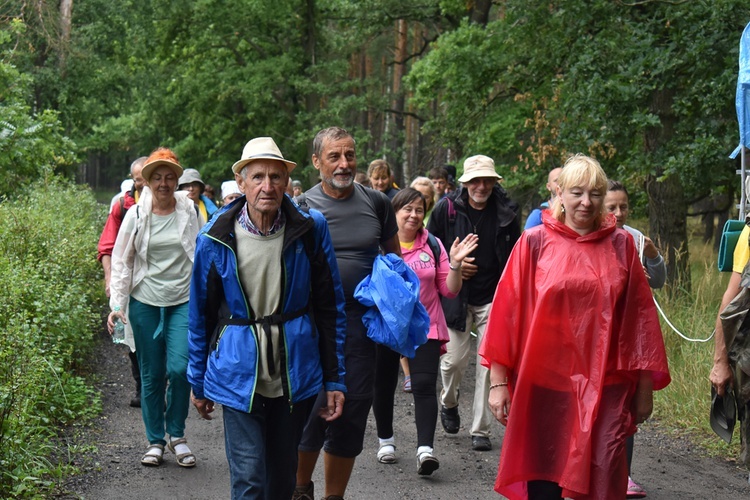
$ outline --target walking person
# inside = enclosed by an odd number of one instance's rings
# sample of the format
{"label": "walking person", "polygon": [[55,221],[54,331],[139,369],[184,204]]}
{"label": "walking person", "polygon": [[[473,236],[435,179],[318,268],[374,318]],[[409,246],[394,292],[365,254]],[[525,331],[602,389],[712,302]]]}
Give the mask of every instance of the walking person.
{"label": "walking person", "polygon": [[548,174],[548,180],[546,184],[546,188],[549,192],[549,199],[541,204],[539,207],[532,210],[527,218],[524,228],[525,230],[542,224],[542,211],[550,208],[553,203],[556,196],[557,181],[562,170],[562,167],[555,167]]}
{"label": "walking person", "polygon": [[[133,182],[131,189],[121,195],[113,202],[97,246],[97,258],[101,262],[104,274],[106,296],[110,298],[111,269],[112,253],[118,234],[126,213],[138,200],[145,184],[141,173],[147,157],[140,157],[131,163],[130,176]],[[141,377],[136,354],[132,349],[128,353],[131,366],[131,371],[135,384],[135,392],[129,403],[131,407],[141,407]]]}
{"label": "walking person", "polygon": [[197,208],[199,216],[199,220],[202,226],[207,223],[218,209],[214,201],[205,194],[206,184],[204,183],[198,170],[191,168],[187,168],[183,173],[179,180],[179,190],[187,192],[188,196],[195,204]]}
{"label": "walking person", "polygon": [[[638,254],[643,256],[641,263],[647,276],[649,286],[653,289],[661,288],[666,282],[666,265],[663,258],[650,238],[646,237],[638,230],[626,225],[629,214],[629,195],[627,190],[621,182],[609,179],[607,193],[604,200],[605,211],[614,215],[617,227],[625,230],[633,237]],[[626,442],[627,447],[628,479],[627,498],[646,498],[646,492],[642,486],[631,479],[631,468],[634,446],[634,435],[630,435]]]}
{"label": "walking person", "polygon": [[[343,350],[346,328],[343,292],[327,224],[321,213],[315,210],[303,211],[284,194],[290,173],[297,164],[285,159],[271,137],[258,137],[248,142],[239,161],[232,166],[238,186],[245,195],[202,228],[197,244],[190,303],[190,350],[189,379],[193,389],[193,403],[202,417],[210,421],[215,403],[222,404],[226,454],[230,469],[232,499],[290,499],[296,485],[297,449],[305,422],[311,413],[329,423],[340,417],[345,400]],[[321,389],[326,396],[319,408],[312,407]]]}
{"label": "walking person", "polygon": [[[315,500],[312,477],[321,449],[324,453],[325,495],[328,500],[343,499],[357,456],[362,452],[367,420],[372,403],[376,357],[376,345],[368,336],[361,318],[368,309],[354,298],[354,289],[372,270],[374,261],[379,252],[401,254],[397,234],[398,229],[390,200],[381,192],[367,188],[354,182],[357,162],[354,139],[347,131],[338,127],[329,127],[318,132],[313,141],[312,164],[320,172],[321,181],[297,198],[298,204],[321,211],[328,222],[346,300],[347,329],[345,346],[346,404],[340,418],[329,423],[312,414],[305,428],[299,448],[299,461],[294,499]],[[320,394],[315,407],[321,407],[324,395]]]}
{"label": "walking person", "polygon": [[165,444],[176,456],[178,466],[195,467],[196,459],[188,446],[184,434],[189,405],[190,389],[186,375],[188,356],[188,305],[190,282],[198,225],[194,203],[182,192],[176,192],[178,179],[183,170],[175,154],[167,148],[159,148],[148,157],[142,171],[146,185],[137,204],[128,211],[120,229],[112,255],[112,267],[110,303],[112,310],[106,323],[111,334],[117,318],[125,324],[125,341],[137,354],[142,381],[142,415],[149,445],[141,460],[142,465],[157,466],[162,463]]}
{"label": "walking person", "polygon": [[507,269],[497,287],[486,332],[478,353],[491,368],[490,405],[495,418],[506,427],[495,490],[510,499],[549,499],[576,498],[607,499],[625,498],[628,479],[625,439],[653,412],[653,393],[671,382],[656,308],[631,235],[616,227],[615,218],[602,210],[608,180],[596,159],[577,154],[567,161],[558,181],[557,197],[550,212],[543,212],[543,225],[524,231],[510,258]]}
{"label": "walking person", "polygon": [[[450,247],[455,239],[463,240],[470,233],[478,236],[478,246],[471,256],[464,259],[461,269],[463,284],[459,295],[454,299],[444,298],[442,302],[450,338],[445,355],[441,357],[441,376],[443,388],[440,395],[441,405],[440,415],[443,428],[448,434],[457,434],[460,428],[459,388],[471,355],[476,354],[471,339],[471,331],[477,332],[478,344],[484,335],[488,314],[496,287],[509,255],[520,234],[517,204],[510,200],[506,192],[497,182],[502,177],[496,173],[494,160],[482,154],[465,159],[463,175],[459,179],[463,186],[439,201],[433,211],[427,226],[428,231],[440,239],[444,247]],[[473,409],[473,420],[470,431],[472,448],[477,451],[491,450],[490,431],[493,418],[487,402],[489,394],[489,373],[477,356]]]}
{"label": "walking person", "polygon": [[[445,352],[445,345],[449,339],[448,331],[439,297],[454,298],[461,289],[462,281],[460,271],[463,261],[477,246],[477,236],[469,233],[461,243],[456,237],[447,253],[440,241],[432,236],[424,229],[423,222],[427,207],[426,197],[411,187],[399,191],[392,200],[398,226],[398,235],[404,260],[420,279],[420,300],[430,316],[430,326],[427,342],[418,348],[414,357],[409,360],[417,435],[417,471],[419,475],[429,475],[439,468],[439,460],[434,454],[433,444],[438,412],[436,393],[436,384],[441,354]],[[375,392],[373,407],[379,441],[378,461],[387,464],[396,463],[396,449],[393,425],[394,394],[398,379],[399,354],[390,350],[390,355],[382,352],[376,373]]]}

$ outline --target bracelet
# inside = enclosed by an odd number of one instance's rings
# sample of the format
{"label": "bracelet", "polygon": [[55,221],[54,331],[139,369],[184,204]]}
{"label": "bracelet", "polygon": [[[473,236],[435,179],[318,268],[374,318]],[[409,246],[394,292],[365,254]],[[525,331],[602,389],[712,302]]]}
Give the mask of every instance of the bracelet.
{"label": "bracelet", "polygon": [[449,262],[449,269],[452,271],[457,271],[461,269],[462,263],[460,263],[456,266],[455,267]]}
{"label": "bracelet", "polygon": [[496,384],[490,385],[489,390],[491,390],[498,387],[508,386],[508,382],[507,381],[505,382],[498,383]]}

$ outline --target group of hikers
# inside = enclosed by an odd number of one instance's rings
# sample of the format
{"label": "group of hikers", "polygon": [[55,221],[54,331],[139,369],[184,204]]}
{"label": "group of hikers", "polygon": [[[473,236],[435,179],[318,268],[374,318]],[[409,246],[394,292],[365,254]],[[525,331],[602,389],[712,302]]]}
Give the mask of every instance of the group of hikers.
{"label": "group of hikers", "polygon": [[[651,416],[654,392],[671,382],[664,345],[651,290],[665,284],[666,266],[653,241],[628,225],[628,192],[622,184],[608,179],[597,160],[578,153],[548,174],[549,199],[530,214],[521,232],[519,205],[509,198],[492,158],[479,154],[466,158],[460,175],[438,167],[401,190],[394,185],[390,166],[383,160],[372,161],[364,178],[358,179],[355,139],[345,129],[330,126],[313,138],[311,159],[321,181],[304,192],[290,181],[296,163],[286,158],[272,137],[250,139],[231,169],[235,180],[223,183],[220,209],[206,197],[199,172],[184,168],[173,151],[162,147],[132,164],[133,188],[113,204],[98,247],[111,309],[107,323],[110,333],[118,320],[124,322],[137,392],[132,404],[141,408],[148,443],[140,463],[159,467],[168,449],[181,467],[194,467],[197,462],[184,433],[190,402],[204,419],[212,419],[216,405],[221,405],[232,498],[316,499],[312,477],[322,450],[325,499],[343,499],[357,458],[363,450],[368,414],[373,410],[379,442],[375,459],[386,466],[398,461],[401,450],[412,447],[416,474],[430,477],[441,465],[434,443],[438,417],[446,434],[461,432],[459,387],[472,356],[477,361],[469,431],[470,447],[477,452],[492,450],[494,420],[505,426],[495,491],[509,498],[641,498],[647,494],[629,475],[636,426]],[[430,319],[425,338],[410,359],[372,339],[367,327],[370,308],[357,299],[358,284],[374,277],[375,260],[392,253],[419,282],[419,300]],[[412,393],[418,442],[401,445],[394,427],[393,409],[400,368],[404,370],[403,389]]]}

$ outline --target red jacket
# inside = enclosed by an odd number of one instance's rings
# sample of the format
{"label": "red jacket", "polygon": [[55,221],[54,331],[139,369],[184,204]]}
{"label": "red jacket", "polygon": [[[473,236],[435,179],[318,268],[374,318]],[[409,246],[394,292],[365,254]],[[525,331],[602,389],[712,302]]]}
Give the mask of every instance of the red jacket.
{"label": "red jacket", "polygon": [[132,190],[125,193],[124,198],[124,203],[116,203],[112,208],[108,216],[97,247],[98,252],[97,258],[100,262],[102,257],[106,255],[111,256],[119,230],[127,210],[137,202],[133,195],[134,191]]}

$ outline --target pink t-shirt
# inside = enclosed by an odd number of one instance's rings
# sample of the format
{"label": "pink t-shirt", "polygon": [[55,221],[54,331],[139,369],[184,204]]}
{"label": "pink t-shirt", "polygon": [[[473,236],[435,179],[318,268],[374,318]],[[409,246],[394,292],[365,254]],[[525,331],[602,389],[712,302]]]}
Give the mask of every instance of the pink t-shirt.
{"label": "pink t-shirt", "polygon": [[420,300],[425,307],[430,317],[430,327],[428,339],[438,340],[445,344],[450,340],[446,322],[439,297],[455,298],[457,294],[449,291],[446,282],[449,271],[449,256],[439,239],[436,239],[441,249],[439,266],[435,267],[435,259],[427,240],[428,231],[422,228],[418,233],[411,249],[401,247],[403,260],[417,275],[420,280]]}

